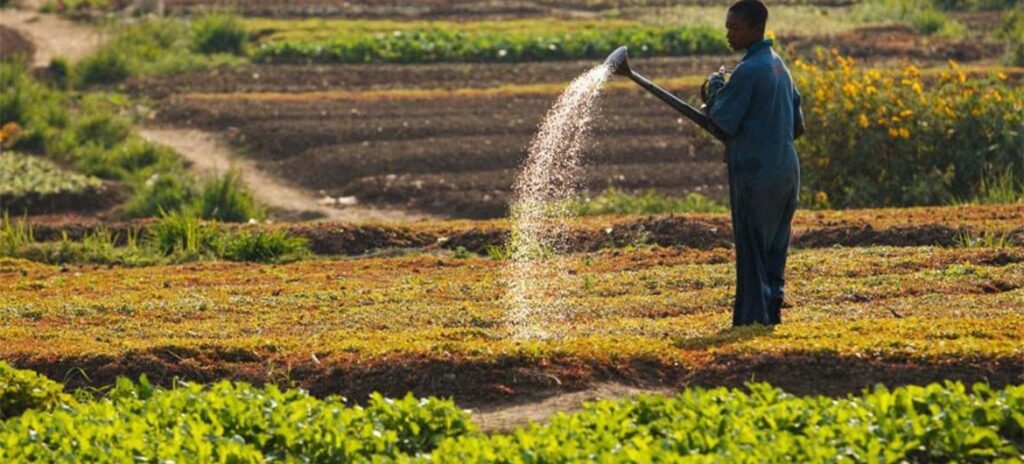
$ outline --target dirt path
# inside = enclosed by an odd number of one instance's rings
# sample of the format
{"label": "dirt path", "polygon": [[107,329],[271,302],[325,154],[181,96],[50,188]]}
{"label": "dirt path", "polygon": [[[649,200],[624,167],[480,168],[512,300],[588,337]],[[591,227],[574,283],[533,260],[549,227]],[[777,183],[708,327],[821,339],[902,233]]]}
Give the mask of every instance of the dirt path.
{"label": "dirt path", "polygon": [[505,406],[492,409],[482,408],[472,411],[473,421],[485,431],[506,431],[523,426],[530,422],[538,422],[545,421],[558,412],[564,412],[568,413],[580,410],[585,402],[590,402],[602,399],[618,400],[641,394],[658,394],[671,395],[673,391],[666,389],[646,389],[615,383],[602,383],[583,391],[561,394],[538,401],[527,402],[510,406]]}
{"label": "dirt path", "polygon": [[256,200],[265,205],[285,211],[285,216],[300,219],[312,216],[337,221],[408,222],[435,218],[430,216],[406,212],[402,210],[377,208],[358,205],[339,207],[324,205],[314,193],[289,185],[259,169],[253,161],[235,155],[230,146],[218,134],[192,129],[158,128],[139,128],[138,134],[149,141],[170,147],[192,163],[192,168],[200,174],[221,175],[233,167],[240,169],[243,182],[251,189]]}
{"label": "dirt path", "polygon": [[38,13],[39,3],[33,0],[23,0],[19,8],[0,8],[0,24],[21,32],[33,43],[36,49],[32,63],[34,67],[48,66],[52,58],[59,56],[75,62],[92,53],[107,40],[106,34],[99,28],[73,22],[53,14]]}

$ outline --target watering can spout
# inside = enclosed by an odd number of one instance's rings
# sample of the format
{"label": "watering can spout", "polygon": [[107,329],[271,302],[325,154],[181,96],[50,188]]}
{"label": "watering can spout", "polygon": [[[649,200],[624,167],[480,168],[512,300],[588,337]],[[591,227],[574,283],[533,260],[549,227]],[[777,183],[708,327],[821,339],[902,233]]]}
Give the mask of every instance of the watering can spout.
{"label": "watering can spout", "polygon": [[629,78],[698,125],[719,140],[724,141],[725,136],[708,118],[703,112],[694,107],[658,86],[645,77],[631,69],[626,46],[621,46],[611,53],[603,64],[610,68],[613,74]]}
{"label": "watering can spout", "polygon": [[611,68],[613,75],[629,76],[631,73],[628,56],[627,47],[625,46],[621,46],[611,53],[605,61],[605,65]]}

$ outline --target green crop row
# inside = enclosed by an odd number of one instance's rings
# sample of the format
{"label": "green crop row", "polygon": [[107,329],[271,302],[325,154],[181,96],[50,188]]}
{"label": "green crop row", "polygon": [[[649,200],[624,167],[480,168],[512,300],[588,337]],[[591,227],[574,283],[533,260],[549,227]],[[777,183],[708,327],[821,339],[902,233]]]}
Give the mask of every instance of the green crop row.
{"label": "green crop row", "polygon": [[28,194],[36,194],[43,195],[63,193],[76,193],[101,187],[103,183],[94,177],[86,176],[64,170],[45,159],[12,152],[2,152],[0,156],[0,196],[20,196]]}
{"label": "green crop row", "polygon": [[[63,395],[61,408],[36,400],[22,388],[0,388],[0,404],[13,413],[0,426],[0,460],[7,462],[262,462],[283,460],[289,462],[754,462],[982,462],[1021,459],[1024,452],[1024,385],[998,391],[977,383],[969,392],[960,382],[888,389],[880,386],[861,395],[842,398],[793,396],[766,384],[749,384],[746,389],[689,389],[671,397],[642,395],[628,400],[591,403],[580,413],[556,415],[549,423],[531,425],[506,434],[480,434],[467,413],[448,400],[412,398],[393,400],[372,394],[366,406],[351,405],[339,396],[317,399],[300,390],[281,391],[273,385],[257,388],[241,383],[221,382],[208,387],[180,382],[172,389],[153,387],[143,376],[137,384],[123,378],[99,400],[77,402]],[[15,383],[27,374],[0,363],[0,387]]]}
{"label": "green crop row", "polygon": [[729,51],[722,31],[705,25],[662,27],[616,22],[609,27],[600,22],[564,22],[540,30],[530,22],[512,22],[493,29],[453,23],[420,23],[413,27],[406,26],[387,31],[374,28],[348,29],[327,25],[327,31],[302,28],[272,34],[253,51],[253,60],[265,62],[320,62],[343,63],[383,62],[502,62],[603,58],[618,46],[627,45],[634,56],[672,56],[721,53]]}

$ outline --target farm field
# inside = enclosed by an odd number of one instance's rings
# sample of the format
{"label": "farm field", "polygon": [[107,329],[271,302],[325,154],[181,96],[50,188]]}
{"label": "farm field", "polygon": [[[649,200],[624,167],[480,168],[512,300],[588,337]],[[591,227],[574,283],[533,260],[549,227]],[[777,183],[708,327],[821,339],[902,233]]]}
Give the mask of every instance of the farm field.
{"label": "farm field", "polygon": [[[630,67],[696,106],[707,74],[742,57],[726,49],[722,3],[621,0],[521,1],[439,0],[169,0],[162,2],[0,0],[0,415],[0,462],[943,462],[1016,462],[1024,459],[1024,43],[1024,6],[1010,0],[825,0],[772,2],[768,31],[797,83],[809,132],[795,142],[801,167],[800,203],[792,224],[781,325],[732,327],[737,265],[723,145],[624,77],[603,81],[593,114],[583,103],[547,118],[561,95],[581,97],[573,83],[620,45],[629,45]],[[574,156],[573,136],[586,132],[579,166],[561,162]],[[558,168],[533,169],[548,156]]]}
{"label": "farm field", "polygon": [[994,249],[975,248],[891,247],[803,249],[792,254],[784,326],[729,331],[727,309],[731,296],[731,251],[725,248],[700,250],[672,247],[633,247],[570,255],[564,258],[570,271],[566,313],[537,322],[562,335],[550,340],[518,341],[508,338],[501,301],[504,285],[500,260],[422,252],[396,258],[320,259],[284,265],[206,263],[133,269],[48,266],[10,259],[4,261],[2,357],[59,379],[79,367],[89,376],[68,382],[105,384],[117,376],[145,374],[161,384],[176,376],[205,381],[229,378],[258,382],[291,382],[318,394],[339,393],[358,399],[375,390],[387,394],[450,395],[467,404],[550,389],[583,387],[593,382],[611,380],[652,385],[737,385],[754,378],[800,393],[847,393],[876,384],[922,383],[946,378],[1007,384],[1021,381],[1024,286],[1024,256],[1018,247]]}

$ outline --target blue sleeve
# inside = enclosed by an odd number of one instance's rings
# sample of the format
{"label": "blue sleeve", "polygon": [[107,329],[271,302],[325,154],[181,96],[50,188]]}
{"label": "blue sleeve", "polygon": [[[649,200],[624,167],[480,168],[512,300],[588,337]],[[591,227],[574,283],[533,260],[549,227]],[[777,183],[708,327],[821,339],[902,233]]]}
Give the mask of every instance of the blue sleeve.
{"label": "blue sleeve", "polygon": [[716,93],[714,100],[709,112],[709,117],[713,123],[727,135],[733,135],[737,132],[750,104],[754,83],[754,76],[746,71],[746,67],[738,66],[724,87]]}
{"label": "blue sleeve", "polygon": [[794,125],[793,127],[794,131],[794,140],[804,134],[805,130],[805,124],[801,104],[801,96],[797,89],[796,89],[794,85],[793,90],[794,99],[793,103]]}

